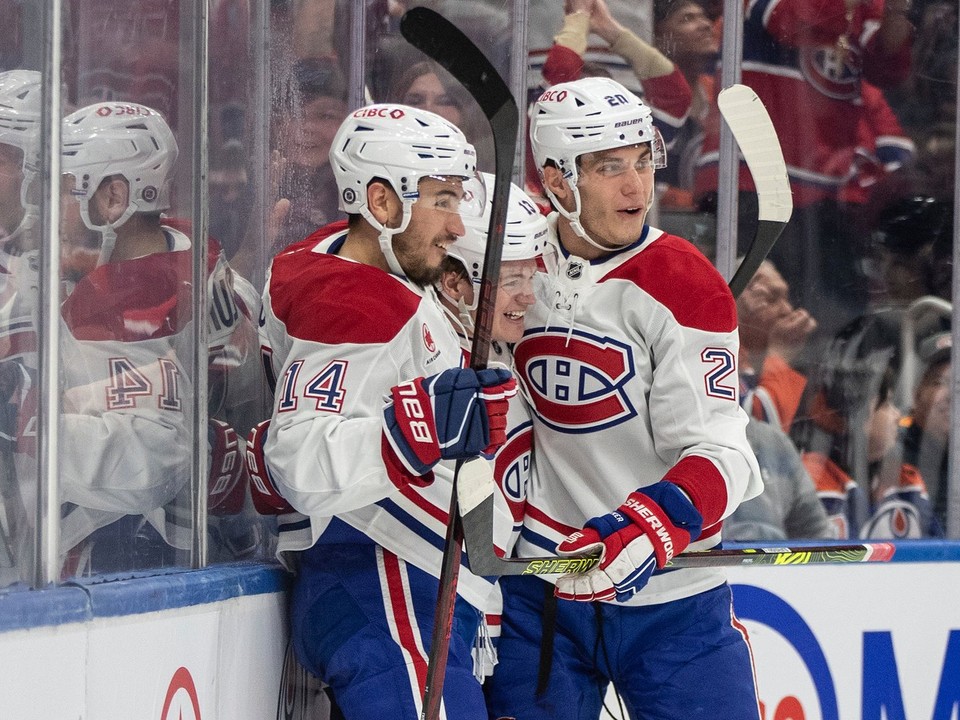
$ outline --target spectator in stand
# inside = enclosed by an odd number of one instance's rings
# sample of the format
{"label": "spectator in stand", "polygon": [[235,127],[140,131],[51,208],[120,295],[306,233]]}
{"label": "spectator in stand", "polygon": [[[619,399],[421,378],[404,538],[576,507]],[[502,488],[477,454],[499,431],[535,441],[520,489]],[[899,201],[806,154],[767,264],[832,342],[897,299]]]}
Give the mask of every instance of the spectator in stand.
{"label": "spectator in stand", "polygon": [[[568,3],[557,0],[527,0],[528,23],[527,44],[529,61],[527,84],[530,102],[534,102],[543,90],[543,67],[565,23],[565,17],[570,11]],[[586,49],[581,53],[586,61],[603,69],[603,76],[614,79],[638,95],[644,90],[628,60],[614,52],[608,43],[588,39]],[[607,0],[611,14],[645,42],[653,42],[653,0]]]}
{"label": "spectator in stand", "polygon": [[289,211],[269,252],[271,256],[292,242],[300,240],[316,228],[340,218],[336,185],[329,161],[329,152],[332,140],[347,111],[346,82],[336,58],[312,58],[298,61],[276,99],[273,111],[274,115],[273,144],[279,156],[277,198],[289,199]]}
{"label": "spectator in stand", "polygon": [[873,493],[876,507],[866,531],[872,538],[939,537],[944,536],[949,480],[948,470],[951,396],[950,383],[952,338],[950,332],[942,332],[927,338],[920,343],[918,353],[924,366],[920,380],[916,388],[911,412],[901,420],[895,449],[884,464],[879,483]]}
{"label": "spectator in stand", "polygon": [[478,151],[478,168],[493,170],[494,156],[491,132],[477,103],[447,71],[431,60],[415,62],[400,73],[394,85],[388,92],[387,101],[404,104],[433,112],[443,117],[461,129]]}
{"label": "spectator in stand", "polygon": [[756,418],[773,424],[788,432],[800,403],[806,383],[806,376],[795,367],[796,361],[805,348],[807,340],[817,327],[817,321],[804,308],[795,308],[790,302],[788,285],[771,261],[765,260],[736,301],[740,334],[739,364],[740,368],[741,402],[749,414]]}
{"label": "spectator in stand", "polygon": [[761,494],[741,504],[724,523],[724,539],[735,541],[772,541],[799,538],[833,538],[835,531],[799,454],[789,437],[775,425],[751,417],[745,433],[756,456],[764,486]]}
{"label": "spectator in stand", "polygon": [[[840,192],[851,172],[864,110],[861,80],[867,80],[882,90],[902,82],[909,76],[913,27],[907,16],[908,0],[761,0],[747,4],[744,30],[743,83],[754,89],[768,110],[782,145],[795,205],[792,219],[770,255],[790,284],[794,303],[810,310],[821,324],[821,336],[829,337],[866,308],[865,284],[858,260],[862,252],[848,214],[840,203]],[[697,173],[696,192],[705,198],[717,189],[719,123],[709,122]],[[743,218],[751,217],[752,178],[744,162],[740,166]],[[740,221],[741,241],[753,236],[751,222]]]}
{"label": "spectator in stand", "polygon": [[850,324],[830,345],[811,381],[809,409],[799,414],[790,434],[801,453],[802,458],[839,538],[859,537],[866,527],[871,513],[870,498],[883,461],[894,445],[900,412],[891,399],[895,377],[892,348],[884,347],[873,348],[862,342],[862,322]]}
{"label": "spectator in stand", "polygon": [[704,127],[708,119],[711,105],[715,104],[716,91],[714,69],[719,56],[720,44],[714,24],[701,0],[657,0],[654,4],[654,37],[657,48],[675,64],[685,77],[692,92],[692,102],[688,118],[679,131],[667,166],[657,179],[661,194],[659,200],[660,208],[694,209],[693,193],[695,165],[703,143]]}

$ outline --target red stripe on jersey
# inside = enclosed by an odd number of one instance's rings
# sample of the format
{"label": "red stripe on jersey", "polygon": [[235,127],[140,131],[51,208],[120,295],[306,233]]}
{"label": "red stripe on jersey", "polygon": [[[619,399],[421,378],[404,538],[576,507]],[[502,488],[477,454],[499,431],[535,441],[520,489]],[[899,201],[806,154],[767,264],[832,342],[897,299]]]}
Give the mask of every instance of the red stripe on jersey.
{"label": "red stripe on jersey", "polygon": [[408,485],[401,488],[401,494],[408,500],[432,517],[444,525],[448,522],[449,515],[448,511],[435,505],[418,493],[414,487]]}
{"label": "red stripe on jersey", "polygon": [[703,518],[703,526],[707,527],[716,523],[720,520],[728,502],[726,486],[722,475],[713,462],[704,457],[692,455],[682,459],[666,473],[665,479],[676,484],[687,493],[696,509],[700,512]]}
{"label": "red stripe on jersey", "polygon": [[317,251],[317,238],[327,227],[305,240],[289,247],[274,258],[271,272],[270,291],[272,309],[277,318],[286,325],[288,333],[296,338],[327,344],[373,344],[390,342],[414,314],[422,298],[389,274],[378,268]]}
{"label": "red stripe on jersey", "polygon": [[409,656],[415,672],[418,688],[422,697],[426,681],[427,663],[418,646],[415,634],[417,630],[411,625],[410,618],[414,615],[413,608],[408,607],[401,573],[400,562],[394,554],[384,549],[382,555],[389,597],[388,598],[401,647]]}
{"label": "red stripe on jersey", "polygon": [[172,336],[182,331],[191,318],[191,286],[192,258],[189,250],[150,254],[140,258],[102,265],[84,276],[62,306],[61,315],[72,335],[78,340],[131,342]]}
{"label": "red stripe on jersey", "polygon": [[526,515],[562,535],[566,536],[581,528],[569,526],[554,519],[541,510],[532,505],[528,499],[525,510]]}
{"label": "red stripe on jersey", "polygon": [[612,270],[603,280],[627,280],[635,284],[669,310],[681,326],[710,332],[731,332],[738,327],[735,302],[723,278],[708,260],[689,242],[676,236],[664,234],[653,242],[631,262],[627,262]]}
{"label": "red stripe on jersey", "polygon": [[6,336],[0,335],[0,357],[6,360],[29,353],[36,352],[38,347],[37,334],[32,328],[17,332],[12,332]]}

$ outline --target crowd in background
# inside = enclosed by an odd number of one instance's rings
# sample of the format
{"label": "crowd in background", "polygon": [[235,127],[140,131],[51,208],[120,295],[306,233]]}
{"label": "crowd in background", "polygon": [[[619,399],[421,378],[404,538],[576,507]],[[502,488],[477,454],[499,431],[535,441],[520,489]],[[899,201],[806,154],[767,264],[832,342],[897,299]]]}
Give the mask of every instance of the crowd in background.
{"label": "crowd in background", "polygon": [[[727,539],[942,537],[945,533],[948,476],[950,331],[958,7],[943,0],[838,0],[830,5],[802,0],[749,3],[744,24],[743,79],[765,102],[783,144],[795,203],[795,214],[770,257],[739,298],[741,401],[751,417],[749,433],[767,491],[741,508],[724,526]],[[258,284],[272,255],[342,216],[329,158],[330,142],[350,108],[348,40],[356,3],[332,0],[273,0],[269,5],[269,118],[260,117],[250,102],[253,90],[252,8],[246,0],[215,0],[210,4],[209,233],[226,273]],[[716,211],[722,4],[705,0],[533,0],[528,3],[528,102],[550,84],[587,76],[611,76],[647,99],[666,145],[668,165],[657,173],[657,225],[698,242],[711,256]],[[127,2],[66,2],[64,101],[73,113],[98,102],[134,102],[156,110],[185,148],[189,143],[189,71],[179,50],[190,28],[182,1]],[[366,2],[367,100],[397,102],[433,111],[457,125],[477,148],[479,169],[493,171],[493,143],[478,105],[447,72],[401,40],[397,25],[408,4],[400,0]],[[454,20],[509,75],[511,3],[434,0],[427,4]],[[21,31],[36,19],[29,2],[0,0],[6,22],[0,32],[0,70],[40,67]],[[268,556],[271,530],[247,505],[234,509],[252,536],[221,523],[233,539],[222,544],[220,558]],[[250,408],[252,393],[209,403],[240,438],[266,410]],[[6,405],[21,407],[36,377],[9,364],[15,353],[7,349],[0,377]],[[741,170],[739,253],[745,252],[755,228],[756,206],[749,171]],[[84,234],[72,247],[88,248],[87,263],[66,264],[65,290],[71,298],[87,273],[100,269],[95,257],[101,239]],[[171,216],[189,213],[190,164],[182,158],[172,170]],[[525,190],[545,208],[549,205],[528,155]],[[269,122],[267,157],[254,157],[254,123]],[[18,534],[8,477],[4,492],[6,536]],[[90,563],[74,549],[67,575]],[[132,370],[123,377],[128,391],[142,380]],[[255,182],[257,162],[266,168],[263,187]],[[15,447],[5,466],[22,462]],[[256,320],[247,294],[246,321]],[[15,234],[5,213],[3,235]],[[178,557],[147,562],[182,563]]]}

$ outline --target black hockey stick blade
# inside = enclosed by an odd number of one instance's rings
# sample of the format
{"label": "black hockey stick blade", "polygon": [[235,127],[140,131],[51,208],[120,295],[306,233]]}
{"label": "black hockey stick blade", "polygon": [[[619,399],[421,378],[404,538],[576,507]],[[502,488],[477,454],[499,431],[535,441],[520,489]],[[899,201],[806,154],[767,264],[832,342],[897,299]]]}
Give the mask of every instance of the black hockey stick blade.
{"label": "black hockey stick blade", "polygon": [[[511,92],[484,54],[455,26],[436,12],[424,7],[415,7],[405,13],[400,22],[400,29],[405,39],[443,67],[467,89],[481,108],[491,128],[495,153],[495,186],[491,190],[491,209],[469,366],[474,369],[485,369],[490,349],[496,291],[498,285],[510,186],[519,124],[518,108]],[[489,465],[481,457],[466,462],[458,461],[455,471],[431,642],[421,716],[421,720],[435,720],[439,717],[457,589],[463,539],[457,489],[461,472],[475,467]]]}
{"label": "black hockey stick blade", "polygon": [[486,57],[467,36],[437,12],[425,7],[415,7],[405,13],[400,22],[400,30],[406,40],[443,67],[468,90],[481,108],[490,126],[494,143],[496,171],[483,272],[471,351],[471,367],[477,369],[485,367],[490,348],[495,292],[498,283],[511,177],[519,127],[519,111],[515,100],[507,85]]}
{"label": "black hockey stick blade", "polygon": [[729,284],[733,297],[739,296],[776,242],[792,214],[793,202],[786,167],[778,137],[764,105],[754,91],[745,85],[733,85],[721,91],[718,97],[718,106],[749,168],[758,197],[758,227],[750,246]]}
{"label": "black hockey stick blade", "polygon": [[[567,557],[550,556],[526,558],[504,558],[497,555],[493,545],[493,494],[496,488],[492,474],[478,467],[462,474],[458,488],[466,550],[470,568],[473,573],[486,576],[521,575],[550,575],[588,572],[600,562],[598,557]],[[891,543],[860,543],[862,544],[806,545],[725,549],[683,553],[672,558],[667,564],[667,568],[694,568],[751,565],[783,566],[787,565],[868,562],[887,562],[894,556],[895,546]]]}

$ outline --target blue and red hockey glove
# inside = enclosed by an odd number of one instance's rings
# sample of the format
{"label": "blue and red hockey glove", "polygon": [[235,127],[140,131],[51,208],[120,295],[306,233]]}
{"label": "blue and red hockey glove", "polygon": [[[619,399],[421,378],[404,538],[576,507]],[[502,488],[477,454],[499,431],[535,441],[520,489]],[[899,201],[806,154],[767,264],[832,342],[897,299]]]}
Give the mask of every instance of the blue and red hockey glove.
{"label": "blue and red hockey glove", "polygon": [[395,386],[391,391],[391,401],[384,407],[382,455],[391,479],[400,486],[408,484],[425,485],[432,481],[431,469],[439,460],[466,459],[478,456],[492,457],[506,439],[506,415],[510,398],[516,394],[516,383],[508,369],[492,368],[476,371],[466,368],[454,368],[426,378],[418,378]]}
{"label": "blue and red hockey glove", "polygon": [[234,429],[224,421],[211,417],[208,422],[208,446],[210,462],[208,486],[208,512],[214,515],[231,515],[239,513],[243,509],[247,483],[246,479],[247,471],[242,444]]}
{"label": "blue and red hockey glove", "polygon": [[664,567],[673,556],[681,552],[700,535],[703,520],[700,514],[683,491],[673,483],[662,481],[638,491],[633,492],[615,512],[590,519],[583,529],[568,536],[557,548],[558,555],[565,556],[601,553],[600,564],[587,573],[560,576],[556,584],[556,596],[562,599],[583,601],[604,600],[627,601],[645,586],[655,569]]}
{"label": "blue and red hockey glove", "polygon": [[268,435],[270,420],[261,422],[252,428],[248,435],[246,449],[246,464],[250,479],[250,486],[253,503],[257,512],[263,515],[278,515],[294,512],[294,510],[278,491],[270,475],[264,456],[263,447]]}

